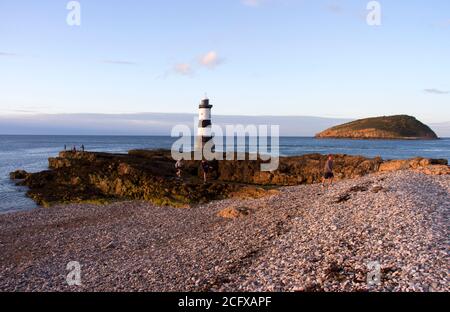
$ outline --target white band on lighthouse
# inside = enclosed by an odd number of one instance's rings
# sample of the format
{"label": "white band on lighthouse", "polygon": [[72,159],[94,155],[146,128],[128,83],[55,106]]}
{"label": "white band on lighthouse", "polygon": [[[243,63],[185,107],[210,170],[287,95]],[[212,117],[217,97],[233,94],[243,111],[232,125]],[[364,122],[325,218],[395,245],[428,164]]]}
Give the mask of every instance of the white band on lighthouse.
{"label": "white band on lighthouse", "polygon": [[199,120],[210,120],[211,118],[211,110],[207,108],[199,108]]}

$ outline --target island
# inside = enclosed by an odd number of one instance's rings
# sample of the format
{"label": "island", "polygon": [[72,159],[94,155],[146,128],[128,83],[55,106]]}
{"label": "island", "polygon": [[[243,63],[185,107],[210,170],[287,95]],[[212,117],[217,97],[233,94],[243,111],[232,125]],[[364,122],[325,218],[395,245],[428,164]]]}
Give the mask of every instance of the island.
{"label": "island", "polygon": [[406,115],[396,115],[394,116],[386,116],[369,118],[357,120],[330,128],[317,134],[315,138],[330,138],[353,139],[401,139],[403,140],[438,139],[438,137],[432,129],[418,120],[414,117]]}

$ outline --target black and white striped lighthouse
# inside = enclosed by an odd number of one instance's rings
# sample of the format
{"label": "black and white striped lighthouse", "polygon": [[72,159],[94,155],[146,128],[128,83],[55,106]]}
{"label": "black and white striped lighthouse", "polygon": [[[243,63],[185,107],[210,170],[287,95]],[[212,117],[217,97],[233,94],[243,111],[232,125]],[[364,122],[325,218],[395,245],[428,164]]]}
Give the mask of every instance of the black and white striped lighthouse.
{"label": "black and white striped lighthouse", "polygon": [[197,141],[196,145],[197,149],[202,150],[205,144],[213,139],[211,132],[211,125],[212,127],[211,118],[211,111],[212,105],[210,105],[209,100],[205,94],[205,98],[201,102],[199,106],[199,120],[197,136]]}

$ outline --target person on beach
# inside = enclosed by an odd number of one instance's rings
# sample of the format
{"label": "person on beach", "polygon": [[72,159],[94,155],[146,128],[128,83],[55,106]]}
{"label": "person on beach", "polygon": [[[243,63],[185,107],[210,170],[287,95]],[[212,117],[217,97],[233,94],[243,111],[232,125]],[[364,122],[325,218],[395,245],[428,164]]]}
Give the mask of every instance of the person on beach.
{"label": "person on beach", "polygon": [[64,151],[68,150],[67,149],[66,143],[64,146]]}
{"label": "person on beach", "polygon": [[73,152],[76,153],[77,151],[75,144],[73,147]]}
{"label": "person on beach", "polygon": [[182,178],[182,171],[184,166],[184,162],[182,157],[181,159],[178,160],[175,165],[177,178],[180,179]]}
{"label": "person on beach", "polygon": [[326,181],[327,179],[329,182],[329,186],[331,186],[333,182],[334,177],[333,170],[334,161],[333,163],[333,157],[330,153],[326,162],[324,170],[324,175],[322,181],[322,187],[325,187]]}
{"label": "person on beach", "polygon": [[84,144],[82,144],[81,147],[81,151],[84,152],[85,150]]}
{"label": "person on beach", "polygon": [[207,181],[207,175],[209,171],[210,167],[207,161],[203,159],[201,163],[201,167],[203,172],[204,182],[205,184]]}

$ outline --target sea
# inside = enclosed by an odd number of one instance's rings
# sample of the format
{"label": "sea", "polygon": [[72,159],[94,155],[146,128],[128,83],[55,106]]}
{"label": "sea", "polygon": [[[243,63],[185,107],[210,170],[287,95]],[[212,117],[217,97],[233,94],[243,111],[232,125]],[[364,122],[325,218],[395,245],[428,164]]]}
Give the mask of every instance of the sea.
{"label": "sea", "polygon": [[[0,135],[0,214],[33,209],[37,207],[33,201],[25,196],[26,187],[16,186],[14,182],[9,179],[9,173],[18,169],[23,169],[29,172],[35,172],[47,169],[49,157],[57,156],[59,151],[63,150],[65,145],[69,149],[74,146],[78,148],[84,144],[86,151],[100,152],[125,153],[132,149],[170,149],[176,138],[161,136],[69,136],[55,135],[51,136],[33,135]],[[281,156],[301,155],[310,153],[362,155],[368,157],[380,156],[384,159],[395,159],[410,158],[419,156],[424,157],[450,159],[450,138],[435,140],[371,140],[317,139],[310,137],[280,137],[279,142],[279,152]],[[237,150],[242,150],[244,146],[238,146]]]}

